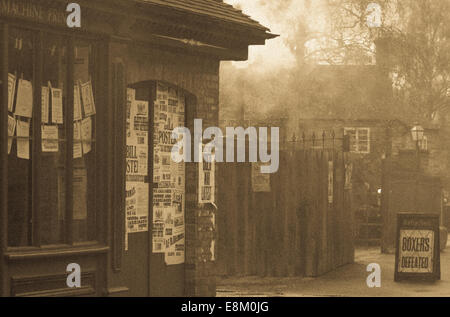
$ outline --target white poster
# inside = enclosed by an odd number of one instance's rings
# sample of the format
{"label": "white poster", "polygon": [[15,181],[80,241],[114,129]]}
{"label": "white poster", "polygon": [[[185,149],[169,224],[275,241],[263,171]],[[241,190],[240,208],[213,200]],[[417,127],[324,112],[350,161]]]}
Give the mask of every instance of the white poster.
{"label": "white poster", "polygon": [[74,89],[74,121],[78,121],[82,119],[81,102],[80,88],[79,87],[77,84],[75,84]]}
{"label": "white poster", "polygon": [[13,107],[14,99],[16,84],[16,79],[15,75],[9,73],[8,76],[8,111],[11,112],[13,111]]}
{"label": "white poster", "polygon": [[128,181],[126,184],[126,229],[128,233],[147,232],[148,230],[148,214],[149,202],[148,198],[149,194],[149,184],[137,182],[133,183]]}
{"label": "white poster", "polygon": [[95,104],[93,94],[92,84],[91,81],[89,81],[81,85],[81,93],[85,116],[91,116],[96,114]]}
{"label": "white poster", "polygon": [[63,104],[62,93],[62,89],[55,88],[51,88],[51,92],[52,112],[52,123],[57,124],[63,124]]}
{"label": "white poster", "polygon": [[153,240],[153,248],[152,246],[153,253],[164,253],[165,251],[165,241],[164,230],[165,226],[164,221],[164,208],[161,208],[153,207],[153,228],[152,232]]}
{"label": "white poster", "polygon": [[81,122],[74,122],[73,131],[74,138],[73,145],[73,158],[81,158],[82,156],[82,148],[81,129]]}
{"label": "white poster", "polygon": [[42,123],[48,123],[49,121],[49,88],[44,86],[41,90],[41,119]]}
{"label": "white poster", "polygon": [[32,84],[30,81],[19,79],[18,83],[18,87],[15,113],[16,115],[28,118],[32,118],[33,98],[33,93]]}
{"label": "white poster", "polygon": [[15,118],[8,115],[8,154],[10,154],[11,150],[16,127],[16,122]]}
{"label": "white poster", "polygon": [[83,153],[86,154],[90,152],[92,147],[92,120],[89,116],[81,121],[81,129],[82,143]]}
{"label": "white poster", "polygon": [[[433,269],[434,265],[433,261],[434,255],[434,231],[422,229],[414,230],[408,230],[402,229],[400,232],[399,251],[398,272],[409,273],[433,273]],[[439,250],[435,251],[439,253]]]}
{"label": "white poster", "polygon": [[42,125],[41,127],[42,141],[42,152],[57,152],[59,151],[58,130],[58,126],[56,125]]}
{"label": "white poster", "polygon": [[17,120],[16,126],[17,136],[17,154],[18,158],[25,159],[30,159],[30,138],[29,140],[30,132],[30,123],[29,121],[25,122],[26,121]]}

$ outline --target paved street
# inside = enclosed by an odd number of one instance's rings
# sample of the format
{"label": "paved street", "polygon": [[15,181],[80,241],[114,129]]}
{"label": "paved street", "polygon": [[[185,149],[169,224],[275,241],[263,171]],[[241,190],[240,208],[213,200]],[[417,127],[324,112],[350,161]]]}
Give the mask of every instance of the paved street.
{"label": "paved street", "polygon": [[[448,243],[446,248],[441,254],[441,281],[433,283],[415,282],[407,282],[397,283],[393,282],[395,256],[390,254],[381,254],[378,248],[358,248],[355,253],[355,263],[340,268],[323,276],[316,278],[269,278],[251,277],[222,279],[218,281],[217,297],[235,297],[246,296],[250,297],[275,296],[300,297],[309,296],[351,296],[362,297],[385,296],[389,297],[404,296],[450,296],[450,248]],[[382,279],[381,288],[367,288],[366,279],[370,273],[366,272],[366,266],[371,263],[379,263],[382,270]]]}

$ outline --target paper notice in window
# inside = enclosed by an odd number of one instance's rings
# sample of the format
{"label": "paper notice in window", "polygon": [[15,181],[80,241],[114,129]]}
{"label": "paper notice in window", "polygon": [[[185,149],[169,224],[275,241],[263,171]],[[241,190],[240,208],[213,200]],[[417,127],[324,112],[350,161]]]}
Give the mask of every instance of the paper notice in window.
{"label": "paper notice in window", "polygon": [[48,123],[49,121],[49,88],[47,87],[42,87],[41,100],[41,119],[42,123]]}
{"label": "paper notice in window", "polygon": [[44,125],[41,127],[42,139],[42,152],[57,152],[59,151],[58,130],[58,126],[56,125]]}
{"label": "paper notice in window", "polygon": [[81,123],[82,144],[82,146],[84,155],[85,154],[89,153],[91,151],[92,143],[92,119],[89,117],[82,120]]}
{"label": "paper notice in window", "polygon": [[15,115],[28,118],[32,118],[33,98],[33,93],[32,84],[30,81],[19,79],[18,83],[18,87],[16,104]]}
{"label": "paper notice in window", "polygon": [[74,123],[73,132],[74,137],[73,150],[73,158],[81,158],[82,156],[82,151],[81,132],[81,124],[80,122],[76,122]]}
{"label": "paper notice in window", "polygon": [[78,121],[82,119],[81,104],[81,100],[80,89],[78,85],[75,85],[74,88],[74,121]]}
{"label": "paper notice in window", "polygon": [[8,115],[8,154],[10,154],[12,146],[12,143],[15,132],[16,124],[16,120],[12,117]]}
{"label": "paper notice in window", "polygon": [[62,89],[55,88],[51,88],[52,111],[52,123],[59,124],[63,124],[63,106],[62,93]]}
{"label": "paper notice in window", "polygon": [[88,117],[96,114],[95,105],[93,94],[92,84],[91,81],[86,82],[88,83],[81,84],[81,89],[82,101],[83,103],[85,116]]}
{"label": "paper notice in window", "polygon": [[8,111],[12,112],[13,110],[13,104],[15,91],[16,85],[16,79],[15,75],[12,74],[8,74]]}
{"label": "paper notice in window", "polygon": [[16,126],[17,132],[17,154],[18,158],[25,159],[30,159],[30,144],[29,140],[30,130],[30,122],[20,121],[22,120],[17,120]]}

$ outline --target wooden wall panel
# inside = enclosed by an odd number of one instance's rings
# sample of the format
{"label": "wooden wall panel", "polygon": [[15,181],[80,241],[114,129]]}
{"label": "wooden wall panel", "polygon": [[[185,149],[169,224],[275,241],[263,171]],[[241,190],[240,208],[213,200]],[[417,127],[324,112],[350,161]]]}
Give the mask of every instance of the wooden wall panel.
{"label": "wooden wall panel", "polygon": [[[349,194],[345,189],[345,162],[343,153],[323,150],[290,150],[280,152],[280,170],[271,176],[271,192],[263,193],[253,192],[251,181],[251,164],[225,163],[221,165],[218,181],[220,194],[219,209],[218,260],[219,274],[226,276],[247,276],[251,275],[268,276],[318,276],[335,269],[340,266],[353,262],[354,257],[353,234],[353,219],[351,213]],[[328,161],[333,161],[333,203],[328,202]]]}

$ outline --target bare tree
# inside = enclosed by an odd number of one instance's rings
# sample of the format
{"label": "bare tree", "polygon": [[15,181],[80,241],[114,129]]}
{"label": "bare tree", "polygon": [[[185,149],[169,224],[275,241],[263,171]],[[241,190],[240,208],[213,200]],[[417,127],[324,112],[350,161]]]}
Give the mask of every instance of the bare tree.
{"label": "bare tree", "polygon": [[[392,102],[394,115],[408,116],[410,120],[430,120],[435,118],[437,114],[447,114],[450,106],[450,0],[379,0],[374,7],[375,1],[367,0],[327,0],[329,12],[331,18],[330,31],[326,38],[328,45],[310,53],[330,64],[371,64],[370,56],[375,52],[376,43],[376,62],[392,81],[394,93]],[[379,8],[381,13],[380,25],[374,25],[370,22],[377,16],[373,8]]]}

